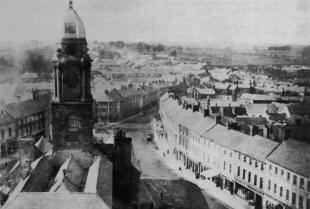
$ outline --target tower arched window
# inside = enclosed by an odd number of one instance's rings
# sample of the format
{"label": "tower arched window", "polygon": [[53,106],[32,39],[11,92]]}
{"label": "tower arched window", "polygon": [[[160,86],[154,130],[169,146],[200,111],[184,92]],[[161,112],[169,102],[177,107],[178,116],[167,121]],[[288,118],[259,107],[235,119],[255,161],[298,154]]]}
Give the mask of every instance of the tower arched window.
{"label": "tower arched window", "polygon": [[68,131],[71,132],[78,132],[80,130],[81,126],[81,118],[75,115],[69,115],[68,120]]}

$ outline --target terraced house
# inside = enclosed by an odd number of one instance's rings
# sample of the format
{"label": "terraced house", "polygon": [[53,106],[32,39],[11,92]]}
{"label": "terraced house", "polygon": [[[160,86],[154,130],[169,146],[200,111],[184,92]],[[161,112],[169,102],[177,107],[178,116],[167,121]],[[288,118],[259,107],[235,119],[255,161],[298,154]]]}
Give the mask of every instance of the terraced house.
{"label": "terraced house", "polygon": [[296,208],[300,209],[309,208],[310,198],[309,194],[310,186],[309,176],[310,170],[309,163],[310,157],[309,153],[310,148],[309,144],[291,139],[280,143],[258,135],[248,135],[217,123],[216,119],[207,116],[190,108],[183,107],[181,103],[166,94],[160,100],[159,118],[155,124],[155,138],[159,148],[166,152],[168,151],[174,154],[176,159],[181,161],[186,169],[191,170],[196,178],[200,178],[214,182],[218,187],[228,190],[231,194],[245,199],[256,209],[269,208],[267,209],[283,208]]}

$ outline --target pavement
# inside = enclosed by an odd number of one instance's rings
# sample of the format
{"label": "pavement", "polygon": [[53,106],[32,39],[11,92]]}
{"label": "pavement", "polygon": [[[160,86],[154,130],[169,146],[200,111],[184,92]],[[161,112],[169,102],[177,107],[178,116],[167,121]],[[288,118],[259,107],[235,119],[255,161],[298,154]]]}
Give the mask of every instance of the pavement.
{"label": "pavement", "polygon": [[[207,197],[215,198],[217,201],[224,205],[228,208],[239,209],[253,209],[254,207],[249,205],[247,201],[236,195],[231,195],[230,192],[224,189],[223,190],[218,187],[212,182],[208,180],[196,179],[194,173],[187,169],[185,167],[181,161],[176,160],[174,156],[170,154],[165,153],[165,158],[162,153],[163,147],[167,147],[166,146],[158,144],[159,150],[156,151],[158,156],[158,157],[162,158],[162,161],[180,177],[185,179],[195,184],[200,187],[200,188]],[[156,139],[157,135],[156,137],[155,135],[155,141]],[[161,140],[160,138],[157,140]],[[181,170],[178,169],[181,168]]]}

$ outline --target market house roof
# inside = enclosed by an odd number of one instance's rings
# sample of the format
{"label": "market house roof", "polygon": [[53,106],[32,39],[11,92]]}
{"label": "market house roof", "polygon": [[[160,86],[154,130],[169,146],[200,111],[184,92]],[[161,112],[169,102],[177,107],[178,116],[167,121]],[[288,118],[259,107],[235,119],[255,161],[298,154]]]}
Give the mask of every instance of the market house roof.
{"label": "market house roof", "polygon": [[11,201],[2,208],[5,209],[37,209],[41,208],[48,209],[56,209],[54,208],[61,209],[110,209],[104,202],[97,194],[79,193],[60,193],[38,192],[23,192],[18,195]]}

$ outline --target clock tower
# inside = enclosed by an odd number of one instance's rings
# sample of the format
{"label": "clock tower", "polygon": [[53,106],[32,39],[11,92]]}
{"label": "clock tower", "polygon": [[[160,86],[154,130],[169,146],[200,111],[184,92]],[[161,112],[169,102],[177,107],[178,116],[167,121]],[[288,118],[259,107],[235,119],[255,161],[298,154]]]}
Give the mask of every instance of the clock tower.
{"label": "clock tower", "polygon": [[54,83],[55,93],[52,105],[52,111],[53,141],[56,149],[85,148],[90,148],[92,144],[93,134],[93,101],[91,93],[90,76],[91,64],[91,60],[88,54],[86,35],[83,23],[81,19],[73,7],[72,1],[70,0],[68,9],[65,16],[63,30],[64,31],[61,43],[61,47],[57,51],[57,59],[54,63]]}

